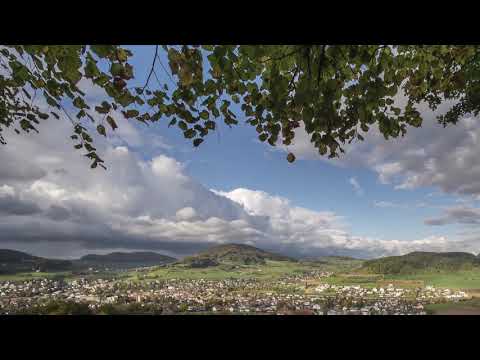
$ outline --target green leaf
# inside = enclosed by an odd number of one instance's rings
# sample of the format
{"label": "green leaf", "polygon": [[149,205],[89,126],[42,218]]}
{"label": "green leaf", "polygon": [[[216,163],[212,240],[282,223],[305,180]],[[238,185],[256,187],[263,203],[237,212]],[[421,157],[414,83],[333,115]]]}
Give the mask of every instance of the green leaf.
{"label": "green leaf", "polygon": [[95,148],[88,143],[85,143],[84,145],[86,150],[90,152],[96,151],[96,148]]}
{"label": "green leaf", "polygon": [[87,142],[91,142],[93,141],[91,137],[85,132],[82,132],[81,135],[83,139]]}
{"label": "green leaf", "polygon": [[98,133],[104,136],[106,136],[106,131],[104,126],[102,125],[98,125],[97,128]]}
{"label": "green leaf", "polygon": [[191,129],[186,130],[184,133],[184,137],[189,139],[195,137],[196,133],[196,131],[195,130],[191,128]]}
{"label": "green leaf", "polygon": [[120,63],[113,63],[111,66],[110,71],[113,76],[120,76],[122,75],[124,70],[124,66]]}
{"label": "green leaf", "polygon": [[118,48],[120,49],[117,49],[116,56],[119,61],[124,62],[128,60],[129,52],[126,52],[128,51],[122,48]]}
{"label": "green leaf", "polygon": [[126,107],[133,103],[135,101],[135,97],[131,95],[128,91],[125,91],[122,95],[117,98],[118,103],[124,107]]}
{"label": "green leaf", "polygon": [[87,60],[87,62],[85,68],[85,75],[89,78],[97,77],[100,76],[100,71],[97,66],[95,62],[92,60]]}
{"label": "green leaf", "polygon": [[86,116],[86,113],[83,109],[79,111],[76,115],[77,118],[80,119],[85,116]]}
{"label": "green leaf", "polygon": [[168,127],[174,126],[176,124],[177,120],[178,119],[174,118],[169,122]]}
{"label": "green leaf", "polygon": [[204,141],[202,138],[198,138],[194,140],[193,143],[194,146],[197,147]]}
{"label": "green leaf", "polygon": [[73,102],[73,105],[78,108],[80,109],[89,108],[87,104],[85,102],[81,97],[76,97]]}
{"label": "green leaf", "polygon": [[132,109],[134,110],[128,110],[125,112],[123,112],[124,115],[126,119],[130,118],[135,117],[139,115],[139,111]]}
{"label": "green leaf", "polygon": [[118,127],[114,119],[109,115],[108,115],[106,119],[106,120],[112,129],[113,130],[114,130]]}
{"label": "green leaf", "polygon": [[44,94],[47,104],[53,107],[59,108],[58,102],[52,97],[45,92],[44,93]]}
{"label": "green leaf", "polygon": [[179,123],[178,121],[178,127],[183,130],[186,131],[188,127],[186,123],[184,121],[180,121]]}
{"label": "green leaf", "polygon": [[205,127],[210,130],[215,130],[216,124],[214,121],[206,121],[205,123]]}
{"label": "green leaf", "polygon": [[203,110],[200,114],[200,117],[205,120],[207,120],[209,118],[209,114],[208,112],[204,110],[204,112]]}
{"label": "green leaf", "polygon": [[103,58],[111,56],[115,47],[114,45],[91,45],[91,48],[93,52],[101,58]]}

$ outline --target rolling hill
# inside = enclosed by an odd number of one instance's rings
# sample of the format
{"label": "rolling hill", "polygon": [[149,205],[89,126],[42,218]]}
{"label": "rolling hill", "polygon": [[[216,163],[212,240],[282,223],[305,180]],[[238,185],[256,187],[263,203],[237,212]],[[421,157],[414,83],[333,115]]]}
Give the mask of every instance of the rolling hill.
{"label": "rolling hill", "polygon": [[369,273],[388,274],[407,274],[424,273],[447,272],[452,272],[480,268],[480,258],[470,253],[458,252],[447,252],[443,253],[427,252],[414,252],[401,256],[393,256],[370,260],[364,262],[361,270]]}
{"label": "rolling hill", "polygon": [[311,264],[315,266],[320,266],[327,271],[334,271],[347,272],[355,270],[361,267],[365,261],[365,260],[355,258],[346,256],[323,256],[319,257],[311,258],[306,258],[301,261],[307,264]]}
{"label": "rolling hill", "polygon": [[73,265],[72,261],[65,260],[49,259],[30,255],[19,251],[4,249],[0,249],[0,273],[6,274],[22,272],[26,272],[39,271],[44,272],[67,271],[72,269]]}
{"label": "rolling hill", "polygon": [[249,245],[239,244],[227,244],[223,245],[218,245],[192,256],[184,258],[181,263],[190,267],[205,267],[216,266],[221,264],[234,265],[244,265],[265,264],[266,260],[281,261],[296,261],[295,259],[285,256],[269,252]]}
{"label": "rolling hill", "polygon": [[114,252],[109,254],[103,255],[91,254],[83,256],[82,258],[76,261],[76,265],[88,267],[90,266],[95,267],[123,268],[144,267],[166,264],[175,262],[178,259],[153,252]]}

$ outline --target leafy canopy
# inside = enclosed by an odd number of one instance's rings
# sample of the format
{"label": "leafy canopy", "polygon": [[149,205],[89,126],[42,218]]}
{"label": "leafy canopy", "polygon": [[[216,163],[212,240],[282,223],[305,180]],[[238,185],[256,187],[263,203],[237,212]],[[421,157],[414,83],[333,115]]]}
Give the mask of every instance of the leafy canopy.
{"label": "leafy canopy", "polygon": [[[42,120],[64,113],[72,123],[72,137],[75,149],[83,149],[92,161],[92,167],[105,167],[93,144],[91,130],[103,135],[115,130],[120,119],[114,118],[113,111],[118,109],[126,119],[148,123],[162,121],[180,129],[196,148],[221,120],[230,127],[240,120],[232,110],[235,105],[240,107],[243,120],[255,128],[260,140],[274,146],[280,142],[288,146],[294,141],[295,129],[302,125],[321,155],[336,157],[343,151],[342,145],[355,139],[364,140],[358,129],[366,133],[375,122],[386,139],[405,135],[408,126],[421,127],[423,117],[415,107],[425,101],[433,111],[444,100],[455,100],[455,105],[437,119],[444,125],[457,122],[461,116],[468,114],[477,115],[480,109],[480,66],[478,46],[459,46],[437,45],[433,46],[341,45],[251,45],[155,46],[155,53],[146,83],[140,87],[129,87],[135,71],[128,61],[133,54],[128,49],[114,45],[20,45],[0,47],[0,143],[7,143],[1,131],[6,127],[13,127],[17,133],[35,131]],[[93,108],[77,85],[84,77],[106,91],[108,100]],[[397,107],[393,98],[400,93],[406,94],[407,102],[403,108]],[[42,96],[50,108],[43,113],[34,101]],[[163,51],[169,60],[165,67],[160,56]],[[286,159],[292,163],[296,157],[289,152]],[[72,106],[78,113],[72,114],[68,111]],[[168,76],[159,76],[162,71]]]}

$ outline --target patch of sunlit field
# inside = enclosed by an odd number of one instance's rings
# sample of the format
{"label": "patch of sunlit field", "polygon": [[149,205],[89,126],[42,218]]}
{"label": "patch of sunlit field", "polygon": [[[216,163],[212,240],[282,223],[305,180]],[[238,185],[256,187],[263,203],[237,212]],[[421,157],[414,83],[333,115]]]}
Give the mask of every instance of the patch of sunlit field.
{"label": "patch of sunlit field", "polygon": [[400,280],[407,281],[422,281],[424,286],[432,286],[442,288],[457,289],[480,290],[480,270],[469,270],[471,271],[452,272],[416,274],[408,275],[385,275],[385,280],[396,281]]}
{"label": "patch of sunlit field", "polygon": [[287,275],[301,274],[316,269],[311,266],[300,263],[281,261],[268,261],[263,265],[243,265],[227,264],[203,268],[191,268],[180,264],[152,269],[151,271],[141,273],[137,272],[130,272],[126,279],[133,281],[165,280],[172,279],[198,279],[213,280],[236,279],[248,279],[271,280],[280,278]]}
{"label": "patch of sunlit field", "polygon": [[71,272],[25,272],[27,273],[4,274],[0,274],[0,281],[25,281],[35,279],[42,279],[46,278],[48,279],[57,278],[61,278],[71,276]]}
{"label": "patch of sunlit field", "polygon": [[356,285],[367,288],[372,288],[378,286],[377,283],[380,279],[384,279],[382,275],[372,275],[356,274],[335,274],[332,276],[320,279],[318,283],[324,283],[333,285],[348,286],[354,286]]}
{"label": "patch of sunlit field", "polygon": [[371,275],[359,274],[336,274],[329,278],[322,279],[318,282],[345,286],[352,285],[358,285],[369,288],[374,287],[385,287],[391,284],[398,288],[422,288],[426,286],[432,286],[440,288],[448,288],[454,290],[468,290],[469,293],[480,295],[480,270],[465,271],[448,273],[421,273],[413,274],[391,275],[376,274]]}
{"label": "patch of sunlit field", "polygon": [[386,280],[383,280],[377,281],[377,287],[386,287],[390,285],[391,284],[396,288],[400,288],[409,289],[422,288],[426,285],[425,284],[423,280],[417,280],[397,279],[390,279]]}

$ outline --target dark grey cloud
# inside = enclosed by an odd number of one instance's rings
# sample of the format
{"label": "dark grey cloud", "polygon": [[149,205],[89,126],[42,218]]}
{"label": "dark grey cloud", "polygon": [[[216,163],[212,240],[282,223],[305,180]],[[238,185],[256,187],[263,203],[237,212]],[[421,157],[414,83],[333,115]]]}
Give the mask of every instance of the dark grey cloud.
{"label": "dark grey cloud", "polygon": [[45,216],[53,220],[58,221],[63,221],[68,219],[71,215],[69,210],[64,207],[55,205],[51,205],[47,211],[45,212]]}
{"label": "dark grey cloud", "polygon": [[5,216],[23,216],[36,214],[42,211],[40,207],[36,204],[30,201],[21,200],[15,196],[6,195],[8,196],[0,196],[0,215]]}
{"label": "dark grey cloud", "polygon": [[445,225],[449,223],[449,219],[447,218],[442,217],[440,218],[432,218],[426,219],[424,220],[424,224],[432,226],[436,226]]}
{"label": "dark grey cloud", "polygon": [[0,145],[0,183],[19,182],[28,182],[40,179],[46,175],[46,171],[42,169],[24,157],[19,161],[18,156],[13,157],[5,151],[6,146],[11,146],[8,144],[6,145]]}
{"label": "dark grey cloud", "polygon": [[430,218],[425,220],[424,223],[427,225],[440,226],[438,225],[455,224],[476,225],[480,224],[480,209],[466,206],[460,206],[456,207],[448,208],[444,210],[444,215],[436,218]]}

